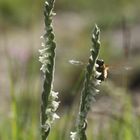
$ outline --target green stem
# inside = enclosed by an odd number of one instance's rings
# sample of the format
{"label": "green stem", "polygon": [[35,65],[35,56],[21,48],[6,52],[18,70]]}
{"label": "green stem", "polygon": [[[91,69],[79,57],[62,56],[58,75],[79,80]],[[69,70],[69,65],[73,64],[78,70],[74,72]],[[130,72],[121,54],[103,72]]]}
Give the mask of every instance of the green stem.
{"label": "green stem", "polygon": [[[99,39],[100,32],[97,26],[95,26],[95,27],[92,38],[93,45],[91,49],[91,56],[89,57],[89,61],[87,67],[86,66],[85,80],[83,89],[81,95],[81,99],[79,113],[78,120],[77,129],[79,140],[87,140],[85,132],[87,125],[86,119],[88,112],[90,109],[91,103],[94,99],[94,97],[96,93],[96,85],[93,83],[92,83],[93,79],[96,83],[97,81],[96,76],[96,72],[95,67],[96,61],[98,57],[100,47],[100,43]],[[92,89],[91,88],[91,83],[92,85]],[[94,91],[92,90],[93,89],[94,89]]]}
{"label": "green stem", "polygon": [[[48,105],[50,101],[50,96],[53,86],[53,79],[55,63],[55,52],[56,44],[54,40],[54,36],[52,24],[52,20],[54,3],[56,1],[52,0],[47,0],[49,1],[45,1],[44,17],[45,17],[44,21],[45,23],[45,31],[46,31],[43,37],[44,37],[44,47],[42,51],[43,51],[45,52],[41,55],[42,68],[41,69],[44,73],[44,82],[42,96],[41,113],[41,124],[42,128],[41,130],[42,136],[42,140],[46,140],[49,134],[50,130],[50,124],[48,124],[46,123],[49,118],[48,114],[46,112],[47,109],[49,105]],[[44,51],[44,50],[48,50],[46,51]]]}

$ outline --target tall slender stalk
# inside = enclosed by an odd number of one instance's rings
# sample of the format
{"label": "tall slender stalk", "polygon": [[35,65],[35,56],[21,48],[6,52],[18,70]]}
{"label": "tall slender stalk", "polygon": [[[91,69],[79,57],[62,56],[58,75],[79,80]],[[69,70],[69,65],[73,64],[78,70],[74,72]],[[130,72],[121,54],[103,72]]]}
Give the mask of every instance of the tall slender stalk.
{"label": "tall slender stalk", "polygon": [[86,120],[89,109],[90,111],[91,104],[94,100],[95,102],[95,95],[100,91],[97,89],[97,85],[100,84],[101,80],[100,81],[99,76],[102,74],[98,72],[96,68],[96,60],[97,60],[100,48],[100,33],[99,29],[96,24],[95,27],[92,37],[92,39],[93,45],[90,51],[91,51],[91,57],[90,55],[88,63],[87,65],[85,75],[85,79],[82,92],[81,93],[80,110],[79,108],[78,121],[76,127],[76,132],[71,132],[71,136],[72,140],[86,140],[87,138],[85,133],[87,126],[87,122]]}
{"label": "tall slender stalk", "polygon": [[45,1],[44,17],[46,18],[44,19],[45,25],[45,33],[43,37],[44,41],[42,44],[43,49],[39,50],[40,54],[39,60],[42,64],[41,70],[43,71],[44,75],[44,82],[42,95],[41,114],[41,128],[42,140],[47,140],[51,127],[51,125],[55,119],[57,119],[60,117],[54,112],[57,110],[59,103],[60,102],[55,101],[58,97],[57,98],[58,93],[53,91],[53,81],[55,62],[55,54],[56,44],[54,40],[55,36],[54,37],[52,22],[52,18],[54,14],[53,12],[54,4],[55,0],[47,0],[49,1]]}

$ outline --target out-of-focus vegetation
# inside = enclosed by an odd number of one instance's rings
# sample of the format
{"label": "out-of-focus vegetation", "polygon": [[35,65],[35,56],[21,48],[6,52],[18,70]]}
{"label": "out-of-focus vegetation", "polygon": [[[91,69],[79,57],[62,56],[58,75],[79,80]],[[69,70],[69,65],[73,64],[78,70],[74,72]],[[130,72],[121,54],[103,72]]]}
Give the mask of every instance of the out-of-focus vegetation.
{"label": "out-of-focus vegetation", "polygon": [[[61,12],[65,11],[82,13],[87,12],[102,23],[103,22],[108,25],[116,24],[121,20],[122,16],[126,16],[130,21],[136,20],[140,20],[138,19],[139,13],[139,4],[140,4],[139,0],[133,0],[135,1],[127,0],[103,0],[105,1],[99,0],[87,0],[89,1],[81,0],[73,1],[75,0],[68,1],[64,0],[60,0],[56,2],[56,10]],[[26,26],[32,25],[41,19],[39,18],[42,17],[43,1],[33,0],[23,0],[25,1],[16,0],[10,1],[12,0],[1,0],[0,3],[0,17],[1,24],[9,24],[9,23],[15,26],[19,25]]]}
{"label": "out-of-focus vegetation", "polygon": [[[140,27],[139,23],[140,21],[139,15],[140,11],[140,0],[87,0],[56,0],[55,12],[58,13],[54,19],[54,27],[56,35],[57,47],[55,83],[55,89],[60,93],[59,95],[61,102],[58,113],[61,117],[52,128],[51,134],[49,138],[51,140],[65,140],[69,139],[69,132],[73,130],[78,110],[79,96],[79,92],[82,86],[82,72],[89,56],[88,51],[91,45],[90,40],[91,31],[94,23],[99,23],[99,27],[101,28],[101,48],[100,58],[103,58],[109,66],[109,74],[108,79],[104,83],[100,94],[97,98],[97,102],[93,106],[92,110],[89,114],[89,121],[87,133],[88,140],[140,140],[140,87],[139,89],[140,73],[139,61],[140,47],[139,35]],[[39,38],[43,33],[43,5],[44,1],[34,0],[0,0],[0,77],[0,140],[38,140],[40,136],[40,126],[39,122],[40,110],[41,86],[42,76],[39,71],[40,65],[38,61],[38,49],[41,48],[41,42]],[[68,63],[69,59],[74,59],[82,61],[84,65],[78,66],[74,66]],[[125,54],[126,43],[128,46],[129,58]]]}
{"label": "out-of-focus vegetation", "polygon": [[1,0],[0,3],[0,25],[2,24],[6,24],[8,26],[12,25],[15,26],[28,26],[34,22],[34,23],[38,20],[40,20],[40,15],[41,17],[40,11],[42,7],[42,2],[37,0],[23,0],[25,1],[16,0],[10,1],[12,0]]}

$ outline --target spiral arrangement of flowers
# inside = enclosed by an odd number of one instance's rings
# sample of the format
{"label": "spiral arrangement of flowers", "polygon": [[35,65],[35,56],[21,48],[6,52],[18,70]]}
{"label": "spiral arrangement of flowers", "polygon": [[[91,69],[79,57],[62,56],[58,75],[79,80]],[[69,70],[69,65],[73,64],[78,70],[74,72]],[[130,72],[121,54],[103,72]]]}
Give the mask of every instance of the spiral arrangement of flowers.
{"label": "spiral arrangement of flowers", "polygon": [[72,140],[86,140],[87,138],[85,133],[87,126],[87,120],[86,122],[87,115],[90,109],[91,105],[95,100],[95,95],[100,91],[97,88],[98,84],[99,86],[102,80],[99,78],[102,73],[96,68],[100,66],[97,64],[98,54],[99,56],[100,44],[100,31],[97,25],[95,25],[95,28],[93,33],[92,38],[93,45],[91,49],[90,48],[91,56],[90,55],[89,60],[86,69],[85,75],[85,79],[82,92],[81,93],[80,110],[79,108],[78,121],[76,126],[76,130],[75,132],[71,132],[71,136],[70,136]]}
{"label": "spiral arrangement of flowers", "polygon": [[54,3],[55,1],[53,0],[47,0],[49,1],[45,1],[44,18],[45,16],[45,33],[43,37],[42,35],[43,41],[42,46],[43,48],[39,50],[40,53],[39,60],[42,64],[40,71],[41,70],[42,70],[44,77],[44,82],[42,95],[41,114],[41,128],[42,140],[46,140],[49,134],[51,128],[51,124],[55,121],[54,120],[59,118],[59,116],[55,113],[59,105],[59,101],[57,101],[58,96],[58,92],[54,92],[53,89],[53,80],[55,64],[55,54],[56,44],[54,40],[55,36],[54,37],[52,22],[52,17],[56,14],[54,13],[53,12]]}

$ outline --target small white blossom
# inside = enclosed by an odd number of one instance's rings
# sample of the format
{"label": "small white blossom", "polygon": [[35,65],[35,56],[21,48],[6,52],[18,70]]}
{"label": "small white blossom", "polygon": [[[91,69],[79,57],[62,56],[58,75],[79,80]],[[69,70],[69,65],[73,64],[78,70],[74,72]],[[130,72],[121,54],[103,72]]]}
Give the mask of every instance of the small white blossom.
{"label": "small white blossom", "polygon": [[44,74],[46,71],[46,66],[47,65],[43,64],[40,69]]}
{"label": "small white blossom", "polygon": [[44,74],[46,71],[49,73],[49,71],[47,67],[47,64],[43,64],[40,69]]}
{"label": "small white blossom", "polygon": [[45,37],[41,36],[40,35],[40,39],[43,39]]}
{"label": "small white blossom", "polygon": [[56,111],[58,107],[60,102],[54,101],[52,101],[53,110]]}
{"label": "small white blossom", "polygon": [[52,16],[55,16],[57,14],[54,12],[52,12]]}
{"label": "small white blossom", "polygon": [[57,99],[58,97],[59,92],[56,92],[52,91],[51,96],[52,94],[52,98]]}
{"label": "small white blossom", "polygon": [[51,109],[52,108],[47,108],[46,110],[46,114],[50,116],[52,112]]}
{"label": "small white blossom", "polygon": [[40,126],[45,129],[46,133],[50,127],[50,124],[47,122],[43,125]]}
{"label": "small white blossom", "polygon": [[40,44],[42,45],[40,46],[45,47],[45,44],[43,43]]}
{"label": "small white blossom", "polygon": [[92,37],[95,41],[95,35],[93,33]]}
{"label": "small white blossom", "polygon": [[46,0],[45,3],[46,5],[50,5],[49,4]]}
{"label": "small white blossom", "polygon": [[55,120],[60,118],[57,114],[53,112],[51,108],[50,108],[46,110],[46,114],[48,117],[48,119],[46,123],[48,124],[52,124]]}
{"label": "small white blossom", "polygon": [[92,54],[89,58],[89,59],[93,60]]}
{"label": "small white blossom", "polygon": [[61,118],[55,113],[53,113],[52,118],[52,122],[55,121],[55,120]]}
{"label": "small white blossom", "polygon": [[100,90],[96,89],[95,88],[95,92],[98,93],[99,93]]}
{"label": "small white blossom", "polygon": [[49,58],[48,60],[49,55],[44,55],[39,57],[39,61],[42,63],[49,63],[50,64]]}
{"label": "small white blossom", "polygon": [[100,85],[101,84],[101,80],[96,80],[95,85],[96,86]]}
{"label": "small white blossom", "polygon": [[43,56],[39,56],[39,61],[42,63],[44,63],[45,59],[45,57]]}
{"label": "small white blossom", "polygon": [[39,50],[40,55],[43,55],[47,52],[48,48],[44,48]]}
{"label": "small white blossom", "polygon": [[77,140],[77,132],[70,132],[70,138],[73,140]]}

